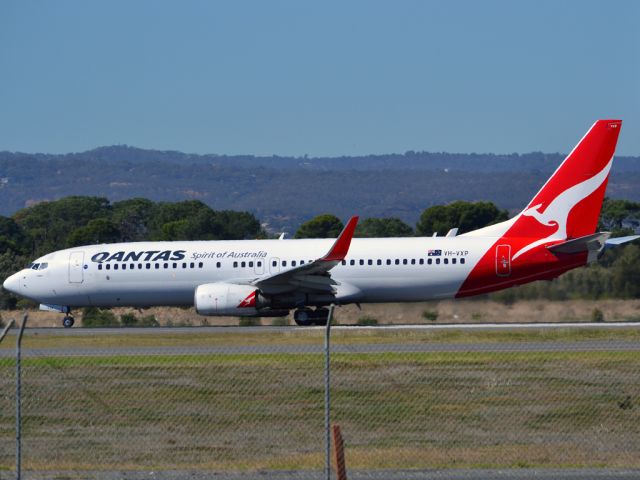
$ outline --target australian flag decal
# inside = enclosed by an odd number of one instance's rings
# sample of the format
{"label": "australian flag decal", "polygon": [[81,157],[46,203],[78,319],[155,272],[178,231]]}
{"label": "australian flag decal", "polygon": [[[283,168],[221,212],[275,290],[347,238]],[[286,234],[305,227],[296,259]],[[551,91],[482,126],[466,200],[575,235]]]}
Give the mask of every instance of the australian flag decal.
{"label": "australian flag decal", "polygon": [[440,256],[442,255],[442,250],[438,249],[433,250],[431,249],[428,250],[428,255],[429,257]]}

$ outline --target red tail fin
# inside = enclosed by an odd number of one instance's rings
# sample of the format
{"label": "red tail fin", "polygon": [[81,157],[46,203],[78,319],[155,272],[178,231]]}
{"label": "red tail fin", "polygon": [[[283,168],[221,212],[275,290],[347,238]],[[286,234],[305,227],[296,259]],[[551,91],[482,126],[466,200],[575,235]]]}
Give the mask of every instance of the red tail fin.
{"label": "red tail fin", "polygon": [[505,236],[536,238],[540,239],[515,254],[514,259],[539,244],[547,241],[581,237],[594,233],[596,229],[616,145],[622,122],[618,120],[598,120],[591,128],[518,217]]}

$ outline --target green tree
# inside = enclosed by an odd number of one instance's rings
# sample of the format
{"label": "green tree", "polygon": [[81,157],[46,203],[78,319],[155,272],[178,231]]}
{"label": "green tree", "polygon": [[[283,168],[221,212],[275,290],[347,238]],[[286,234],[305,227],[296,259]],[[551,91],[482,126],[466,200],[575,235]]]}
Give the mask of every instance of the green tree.
{"label": "green tree", "polygon": [[430,207],[423,211],[416,228],[416,234],[422,236],[431,236],[435,231],[444,236],[451,228],[459,228],[459,233],[464,233],[493,224],[503,221],[508,219],[508,212],[497,208],[492,202],[473,202],[457,201],[448,205]]}
{"label": "green tree", "polygon": [[70,233],[67,240],[67,245],[71,247],[76,246],[106,243],[111,243],[120,241],[122,237],[122,233],[114,222],[106,218],[98,218],[89,221],[85,226],[77,228]]}
{"label": "green tree", "polygon": [[30,239],[32,256],[37,256],[69,246],[68,236],[76,229],[85,226],[89,221],[99,218],[108,218],[111,212],[110,204],[106,198],[95,197],[71,196],[55,201],[41,203],[18,211],[13,217],[17,224],[20,225]]}
{"label": "green tree", "polygon": [[358,224],[355,234],[356,237],[367,237],[371,238],[378,237],[399,237],[412,236],[414,232],[411,227],[398,218],[367,218]]}
{"label": "green tree", "polygon": [[599,225],[599,230],[611,231],[614,236],[620,236],[633,234],[634,230],[640,226],[640,203],[624,200],[613,200],[605,197],[601,211]]}
{"label": "green tree", "polygon": [[120,241],[124,242],[137,241],[142,241],[149,238],[149,225],[157,208],[157,204],[150,200],[143,198],[134,198],[113,203],[112,206],[112,220],[117,226],[121,233]]}
{"label": "green tree", "polygon": [[322,214],[302,224],[295,233],[295,238],[334,238],[338,236],[344,227],[343,223],[336,216],[329,214]]}

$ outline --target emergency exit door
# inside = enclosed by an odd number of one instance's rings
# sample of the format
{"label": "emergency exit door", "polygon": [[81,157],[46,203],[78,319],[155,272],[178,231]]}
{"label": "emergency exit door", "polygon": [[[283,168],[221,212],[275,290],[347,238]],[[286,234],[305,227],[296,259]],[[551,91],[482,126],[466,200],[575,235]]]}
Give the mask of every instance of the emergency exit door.
{"label": "emergency exit door", "polygon": [[501,277],[505,277],[511,274],[511,245],[498,245],[496,248],[496,275]]}
{"label": "emergency exit door", "polygon": [[83,283],[84,256],[84,252],[82,251],[70,252],[69,267],[69,283]]}

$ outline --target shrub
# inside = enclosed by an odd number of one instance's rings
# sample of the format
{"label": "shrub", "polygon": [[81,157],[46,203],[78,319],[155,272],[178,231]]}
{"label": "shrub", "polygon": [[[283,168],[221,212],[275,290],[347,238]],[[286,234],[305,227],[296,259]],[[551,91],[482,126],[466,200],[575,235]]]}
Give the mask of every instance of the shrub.
{"label": "shrub", "polygon": [[133,326],[137,325],[138,321],[137,317],[132,313],[125,313],[120,316],[120,320],[122,325],[125,326]]}
{"label": "shrub", "polygon": [[121,326],[114,314],[108,310],[101,310],[95,307],[83,308],[82,323],[83,327],[108,327]]}
{"label": "shrub", "polygon": [[594,308],[591,313],[591,321],[594,322],[604,322],[605,318],[603,313],[600,309],[596,308]]}
{"label": "shrub", "polygon": [[437,320],[438,316],[438,312],[435,310],[426,310],[422,312],[422,317],[426,320],[432,321],[432,322]]}
{"label": "shrub", "polygon": [[139,325],[143,327],[155,327],[159,326],[159,323],[156,318],[155,315],[152,314],[141,317],[139,320]]}
{"label": "shrub", "polygon": [[367,315],[360,317],[357,321],[357,325],[364,326],[371,326],[378,325],[379,322],[376,318]]}
{"label": "shrub", "polygon": [[39,305],[38,303],[28,299],[22,298],[16,302],[16,303],[15,307],[20,310],[30,310],[37,309]]}

